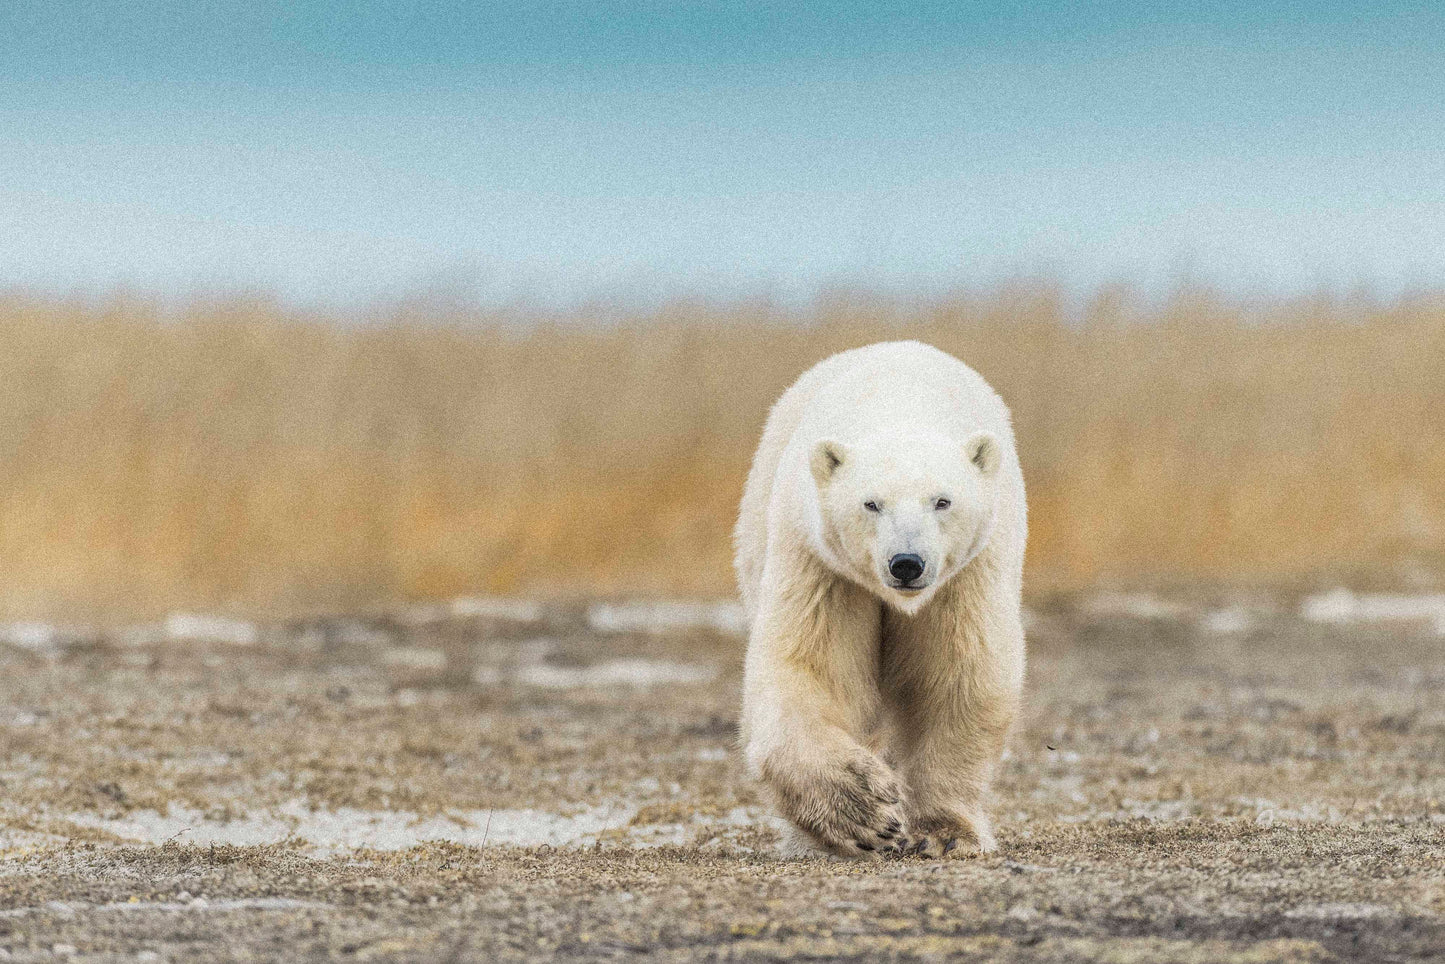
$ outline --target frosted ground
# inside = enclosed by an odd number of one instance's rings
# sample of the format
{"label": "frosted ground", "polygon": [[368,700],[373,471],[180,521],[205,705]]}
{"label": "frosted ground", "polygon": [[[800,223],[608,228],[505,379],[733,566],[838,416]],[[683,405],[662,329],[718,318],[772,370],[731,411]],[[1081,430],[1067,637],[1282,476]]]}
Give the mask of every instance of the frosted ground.
{"label": "frosted ground", "polygon": [[471,598],[399,610],[258,623],[191,612],[111,630],[24,622],[0,627],[0,960],[388,959],[485,961],[528,958],[1130,960],[1429,960],[1445,953],[1445,595],[1364,595],[1338,590],[1305,596],[1107,593],[1053,600],[1030,611],[1030,699],[999,778],[999,853],[947,863],[910,859],[866,863],[779,859],[776,827],[741,774],[734,739],[742,647],[739,611],[731,603],[606,601],[568,606]]}

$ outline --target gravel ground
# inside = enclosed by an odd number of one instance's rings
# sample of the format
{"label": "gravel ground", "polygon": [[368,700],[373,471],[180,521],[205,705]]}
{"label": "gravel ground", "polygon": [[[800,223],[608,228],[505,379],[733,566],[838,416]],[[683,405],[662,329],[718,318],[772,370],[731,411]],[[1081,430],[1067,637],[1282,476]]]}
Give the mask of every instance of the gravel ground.
{"label": "gravel ground", "polygon": [[1107,595],[1054,600],[1030,613],[1030,694],[997,787],[999,852],[958,861],[779,859],[776,827],[741,771],[734,743],[742,648],[735,610],[704,606],[545,606],[467,599],[448,606],[257,625],[178,614],[158,625],[106,632],[21,624],[0,632],[0,960],[378,959],[487,961],[562,958],[1124,961],[1427,960],[1445,957],[1445,623],[1429,602],[1399,605],[1340,594],[1307,600],[1197,593],[1173,596]]}

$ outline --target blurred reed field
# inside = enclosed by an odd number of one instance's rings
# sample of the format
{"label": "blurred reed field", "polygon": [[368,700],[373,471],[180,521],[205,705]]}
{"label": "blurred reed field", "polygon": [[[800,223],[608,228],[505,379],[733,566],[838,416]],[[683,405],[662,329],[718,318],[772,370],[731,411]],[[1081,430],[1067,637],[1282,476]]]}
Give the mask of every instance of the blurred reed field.
{"label": "blurred reed field", "polygon": [[908,306],[861,296],[832,298],[801,314],[764,307],[675,306],[629,320],[589,324],[586,315],[521,324],[400,309],[386,323],[355,325],[244,301],[166,313],[137,301],[86,305],[12,297],[0,304],[0,610],[9,617],[109,618],[187,606],[276,611],[479,593],[729,596],[730,532],[743,479],[769,404],[802,370],[830,353],[879,339],[920,338],[961,357],[988,378],[1013,408],[1030,496],[1029,586],[1035,593],[1102,583],[1195,579],[1276,583],[1323,577],[1389,581],[1401,572],[1445,569],[1445,300],[1421,298],[1384,306],[1363,300],[1306,300],[1248,309],[1187,290],[1154,309],[1137,309],[1123,290],[1104,290],[1073,320],[1048,284]]}

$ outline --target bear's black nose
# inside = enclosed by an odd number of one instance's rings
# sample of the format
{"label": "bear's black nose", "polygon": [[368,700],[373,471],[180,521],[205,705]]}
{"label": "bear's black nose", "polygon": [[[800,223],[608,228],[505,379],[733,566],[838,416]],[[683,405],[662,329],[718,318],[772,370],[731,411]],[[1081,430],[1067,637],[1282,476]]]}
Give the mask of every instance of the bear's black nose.
{"label": "bear's black nose", "polygon": [[919,555],[911,553],[902,553],[893,556],[889,562],[889,573],[901,583],[906,585],[921,576],[925,568],[924,562]]}

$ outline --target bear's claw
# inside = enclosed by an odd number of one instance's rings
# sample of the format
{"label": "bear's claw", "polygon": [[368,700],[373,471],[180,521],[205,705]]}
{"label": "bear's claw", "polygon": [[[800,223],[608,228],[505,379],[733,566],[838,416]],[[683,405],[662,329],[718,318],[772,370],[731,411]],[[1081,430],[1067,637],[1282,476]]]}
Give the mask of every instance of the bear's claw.
{"label": "bear's claw", "polygon": [[912,855],[927,859],[940,858],[956,859],[973,853],[990,849],[987,845],[981,844],[978,834],[972,827],[955,819],[950,819],[920,821],[918,826],[911,828],[912,836],[911,844],[904,850],[904,855]]}
{"label": "bear's claw", "polygon": [[800,780],[794,771],[765,767],[765,777],[773,789],[781,810],[797,825],[830,851],[849,856],[889,851],[902,829],[902,794],[891,771],[877,758],[866,757],[851,760],[812,781]]}

